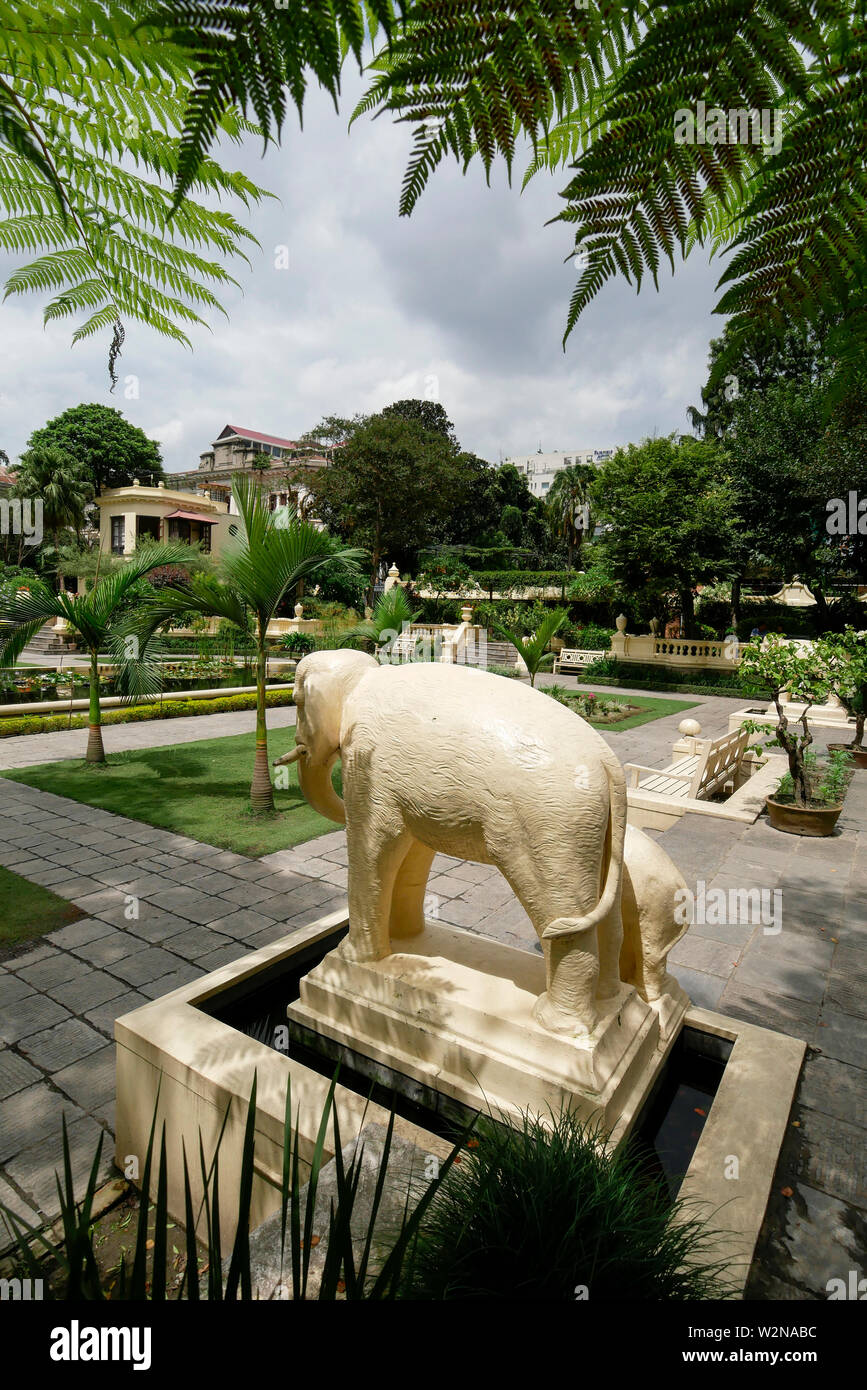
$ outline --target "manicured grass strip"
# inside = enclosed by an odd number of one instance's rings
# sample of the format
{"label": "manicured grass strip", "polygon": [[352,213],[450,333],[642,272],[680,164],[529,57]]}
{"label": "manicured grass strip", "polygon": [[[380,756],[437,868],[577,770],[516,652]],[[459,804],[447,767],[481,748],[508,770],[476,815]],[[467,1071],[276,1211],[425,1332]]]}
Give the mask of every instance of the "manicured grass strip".
{"label": "manicured grass strip", "polygon": [[[616,722],[588,721],[601,730],[616,732],[624,731],[678,712],[693,708],[700,702],[658,698],[630,696],[614,697],[604,692],[594,691],[599,699],[621,699],[625,703],[638,707],[641,711]],[[588,693],[582,687],[581,694]]]}
{"label": "manicured grass strip", "polygon": [[[301,794],[295,764],[275,770],[281,774],[275,786],[276,816],[272,819],[254,817],[249,810],[249,792],[254,760],[255,734],[251,733],[164,747],[132,750],[111,754],[104,766],[87,765],[81,760],[67,760],[3,773],[14,780],[251,857],[259,857],[334,830],[336,826],[311,809]],[[294,747],[295,729],[273,730],[269,737],[269,754],[272,759]],[[191,887],[195,884],[196,867],[191,866]]]}
{"label": "manicured grass strip", "polygon": [[33,883],[4,867],[0,867],[0,949],[41,936],[77,920],[86,915],[81,909],[42,886]]}

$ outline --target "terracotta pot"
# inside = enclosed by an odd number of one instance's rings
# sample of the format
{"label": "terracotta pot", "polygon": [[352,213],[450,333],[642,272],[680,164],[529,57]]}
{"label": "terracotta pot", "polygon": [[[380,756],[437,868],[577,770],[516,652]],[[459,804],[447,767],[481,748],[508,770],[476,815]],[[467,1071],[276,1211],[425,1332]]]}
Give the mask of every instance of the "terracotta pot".
{"label": "terracotta pot", "polygon": [[814,837],[827,837],[833,834],[838,819],[842,811],[842,803],[834,806],[810,807],[799,807],[790,802],[781,802],[769,797],[766,804],[770,823],[775,828],[785,833]]}
{"label": "terracotta pot", "polygon": [[849,744],[837,743],[828,743],[828,749],[830,752],[837,751],[843,751],[847,752],[852,756],[853,762],[853,769],[863,768],[867,768],[867,748],[863,747],[853,747]]}

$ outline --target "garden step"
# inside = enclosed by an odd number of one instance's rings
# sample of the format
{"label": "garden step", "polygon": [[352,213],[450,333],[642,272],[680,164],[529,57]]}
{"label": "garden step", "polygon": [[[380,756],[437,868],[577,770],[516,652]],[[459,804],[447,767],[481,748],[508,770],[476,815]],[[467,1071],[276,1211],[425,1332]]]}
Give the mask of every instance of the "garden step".
{"label": "garden step", "polygon": [[513,643],[501,640],[493,640],[489,638],[487,642],[487,664],[496,666],[517,667],[518,653]]}

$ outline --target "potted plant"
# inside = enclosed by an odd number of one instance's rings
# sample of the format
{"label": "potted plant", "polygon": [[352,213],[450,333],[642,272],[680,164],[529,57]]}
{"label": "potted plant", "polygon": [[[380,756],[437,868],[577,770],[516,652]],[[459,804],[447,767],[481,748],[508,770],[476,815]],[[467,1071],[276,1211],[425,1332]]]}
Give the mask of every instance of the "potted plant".
{"label": "potted plant", "polygon": [[829,750],[845,750],[850,753],[855,767],[867,768],[867,750],[863,745],[865,718],[867,714],[867,630],[859,631],[848,625],[842,634],[827,634],[817,643],[829,673],[831,687],[848,715],[855,723],[854,736],[850,744],[829,744]]}
{"label": "potted plant", "polygon": [[[774,827],[787,833],[824,837],[832,834],[842,810],[849,756],[845,751],[832,752],[828,763],[822,766],[810,749],[813,739],[808,720],[810,707],[827,699],[831,683],[828,669],[818,644],[804,653],[777,633],[746,644],[741,655],[740,677],[746,684],[763,686],[770,690],[777,715],[776,727],[754,721],[744,724],[750,733],[773,734],[754,751],[782,746],[788,760],[788,770],[773,795],[767,798],[768,818]],[[797,719],[791,723],[785,712],[787,702],[803,706]]]}

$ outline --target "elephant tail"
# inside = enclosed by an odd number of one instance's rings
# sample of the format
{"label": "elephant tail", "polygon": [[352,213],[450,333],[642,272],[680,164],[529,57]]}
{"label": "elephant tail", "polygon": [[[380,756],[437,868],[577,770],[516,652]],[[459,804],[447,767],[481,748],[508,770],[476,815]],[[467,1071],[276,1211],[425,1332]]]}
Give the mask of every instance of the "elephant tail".
{"label": "elephant tail", "polygon": [[627,812],[627,796],[624,772],[612,753],[603,758],[609,789],[608,860],[604,885],[597,906],[583,917],[560,918],[550,924],[542,933],[542,939],[547,940],[580,934],[595,929],[614,907],[620,892],[623,867]]}

